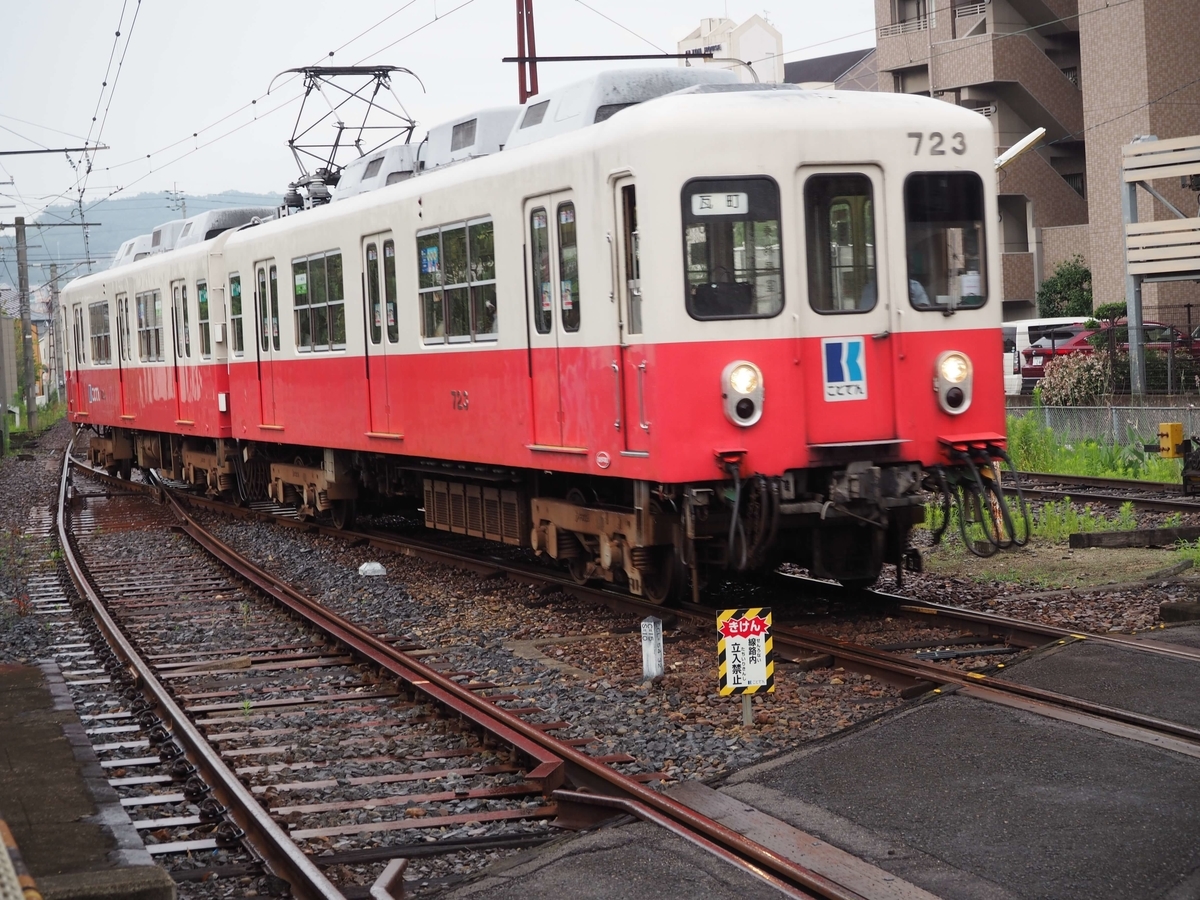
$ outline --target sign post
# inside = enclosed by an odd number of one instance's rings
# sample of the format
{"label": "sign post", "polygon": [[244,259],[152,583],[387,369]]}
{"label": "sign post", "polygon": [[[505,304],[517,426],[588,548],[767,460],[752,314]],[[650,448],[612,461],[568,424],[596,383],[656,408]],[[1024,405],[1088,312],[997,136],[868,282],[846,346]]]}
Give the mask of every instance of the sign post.
{"label": "sign post", "polygon": [[742,695],[743,724],[748,725],[753,723],[752,695],[774,691],[773,641],[770,633],[772,614],[769,608],[747,608],[721,611],[717,614],[718,646],[718,670],[721,696]]}
{"label": "sign post", "polygon": [[656,617],[651,616],[641,621],[641,627],[643,668],[643,681],[648,681],[661,677],[664,673],[663,636],[662,621]]}

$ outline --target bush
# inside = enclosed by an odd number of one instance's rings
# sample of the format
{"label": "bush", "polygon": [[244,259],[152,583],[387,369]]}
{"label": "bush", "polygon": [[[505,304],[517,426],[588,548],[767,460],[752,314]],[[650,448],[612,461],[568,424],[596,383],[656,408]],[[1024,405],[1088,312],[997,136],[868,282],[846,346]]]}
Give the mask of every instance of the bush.
{"label": "bush", "polygon": [[1076,353],[1050,359],[1045,366],[1045,374],[1039,385],[1043,402],[1051,406],[1095,406],[1109,393],[1112,375],[1109,354],[1105,352],[1090,353]]}
{"label": "bush", "polygon": [[1059,264],[1053,276],[1043,281],[1037,292],[1037,304],[1040,317],[1081,316],[1092,316],[1092,286],[1090,269],[1084,265],[1081,257],[1077,255],[1071,259]]}

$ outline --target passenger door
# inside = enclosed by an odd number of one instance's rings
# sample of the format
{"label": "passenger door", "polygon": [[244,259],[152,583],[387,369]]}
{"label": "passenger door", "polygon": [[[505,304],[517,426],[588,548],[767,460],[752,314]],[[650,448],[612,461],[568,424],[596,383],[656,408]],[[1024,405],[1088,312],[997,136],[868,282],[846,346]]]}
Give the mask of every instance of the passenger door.
{"label": "passenger door", "polygon": [[588,379],[586,369],[586,349],[577,345],[581,319],[575,203],[569,193],[558,193],[526,200],[525,209],[529,311],[529,360],[531,383],[534,445],[583,451],[584,436],[576,431],[583,426],[579,413],[584,407]]}
{"label": "passenger door", "polygon": [[886,231],[879,201],[884,196],[882,171],[875,165],[847,167],[802,167],[799,171],[797,202],[803,216],[808,280],[808,307],[798,310],[803,348],[798,372],[805,401],[808,444],[818,447],[895,441],[897,434],[895,402],[895,364],[899,346],[897,304],[908,304],[907,296],[894,297],[887,268]]}
{"label": "passenger door", "polygon": [[363,238],[363,256],[365,280],[366,354],[371,433],[397,437],[402,434],[402,399],[398,365],[399,333],[395,251],[395,241],[389,232]]}
{"label": "passenger door", "polygon": [[266,260],[255,264],[255,292],[257,331],[258,335],[257,348],[258,371],[262,424],[268,426],[282,426],[276,411],[276,361],[280,351],[280,337],[278,271],[274,260]]}
{"label": "passenger door", "polygon": [[119,408],[122,418],[130,417],[129,406],[127,399],[126,371],[127,365],[132,359],[132,351],[130,333],[130,311],[128,294],[123,293],[116,296],[117,314],[117,358],[119,385]]}
{"label": "passenger door", "polygon": [[[81,303],[75,303],[72,308],[72,346],[74,353],[75,385],[74,398],[74,412],[81,415],[88,415],[88,388],[85,382],[83,367],[86,357],[87,336],[84,325],[83,307]],[[7,406],[8,398],[3,398],[3,406]]]}
{"label": "passenger door", "polygon": [[650,366],[643,341],[642,298],[640,271],[640,253],[635,184],[633,178],[627,177],[614,182],[614,196],[616,229],[617,311],[620,341],[612,365],[617,407],[616,428],[622,432],[623,453],[630,456],[649,456],[650,423],[646,403],[646,380]]}
{"label": "passenger door", "polygon": [[183,280],[171,283],[172,312],[171,317],[173,336],[173,379],[176,401],[176,424],[194,424],[193,403],[190,398],[189,379],[194,377],[191,361],[193,353],[187,285]]}

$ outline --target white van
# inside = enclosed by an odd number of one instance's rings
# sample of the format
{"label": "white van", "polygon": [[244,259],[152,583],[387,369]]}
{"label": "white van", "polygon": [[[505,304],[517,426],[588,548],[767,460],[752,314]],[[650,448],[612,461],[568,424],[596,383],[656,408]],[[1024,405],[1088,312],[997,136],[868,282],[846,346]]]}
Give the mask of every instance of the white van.
{"label": "white van", "polygon": [[1055,344],[1071,337],[1055,330],[1065,326],[1082,326],[1092,317],[1053,317],[1047,318],[1018,320],[1003,323],[1004,365],[1005,394],[1010,395],[1019,395],[1022,391],[1021,368],[1023,351],[1038,340],[1048,340]]}

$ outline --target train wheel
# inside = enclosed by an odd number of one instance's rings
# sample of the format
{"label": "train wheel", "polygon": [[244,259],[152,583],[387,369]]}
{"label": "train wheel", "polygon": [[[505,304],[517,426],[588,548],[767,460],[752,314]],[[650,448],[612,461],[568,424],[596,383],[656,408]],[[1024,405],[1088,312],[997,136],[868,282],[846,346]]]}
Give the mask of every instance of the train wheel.
{"label": "train wheel", "polygon": [[687,587],[687,572],[679,562],[673,548],[654,548],[650,570],[644,573],[642,585],[644,598],[657,605],[671,605],[682,598]]}
{"label": "train wheel", "polygon": [[572,579],[579,585],[583,585],[591,580],[591,573],[592,567],[588,559],[582,556],[578,556],[567,560],[567,565],[568,571]]}
{"label": "train wheel", "polygon": [[347,500],[336,500],[332,501],[330,512],[333,525],[340,530],[345,530],[353,527],[356,517],[356,502],[352,499]]}

